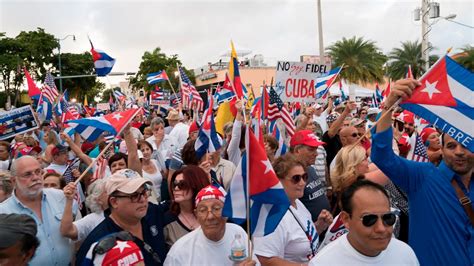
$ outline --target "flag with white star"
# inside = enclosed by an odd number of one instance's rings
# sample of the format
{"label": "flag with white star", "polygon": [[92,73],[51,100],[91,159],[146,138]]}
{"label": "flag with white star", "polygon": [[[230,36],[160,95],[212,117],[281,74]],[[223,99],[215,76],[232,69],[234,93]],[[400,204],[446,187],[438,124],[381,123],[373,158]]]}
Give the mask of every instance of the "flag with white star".
{"label": "flag with white star", "polygon": [[94,141],[106,131],[111,133],[112,135],[117,136],[123,129],[135,116],[141,109],[129,109],[122,112],[116,112],[106,115],[99,117],[91,117],[74,120],[64,122],[69,125],[70,128],[81,135],[85,140],[90,141]]}
{"label": "flag with white star", "polygon": [[419,81],[422,84],[414,89],[411,98],[401,103],[401,107],[412,112],[420,117],[425,119],[439,129],[449,135],[472,152],[474,152],[474,127],[471,125],[474,118],[474,74],[457,63],[453,59],[448,56],[444,56],[437,61],[428,72],[423,75]]}

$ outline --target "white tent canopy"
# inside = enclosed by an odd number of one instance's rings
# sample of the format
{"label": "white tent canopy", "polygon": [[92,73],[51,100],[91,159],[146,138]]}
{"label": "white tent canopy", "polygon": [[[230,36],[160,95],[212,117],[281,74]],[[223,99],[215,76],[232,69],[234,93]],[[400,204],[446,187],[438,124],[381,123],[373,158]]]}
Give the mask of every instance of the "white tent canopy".
{"label": "white tent canopy", "polygon": [[[355,92],[355,96],[363,98],[367,97],[371,97],[375,91],[375,90],[363,87],[357,84],[350,84],[346,82],[343,79],[342,84],[342,89],[347,97],[348,95],[349,97],[349,87],[354,88]],[[330,95],[340,96],[341,94],[339,87],[339,82],[334,83],[330,88]]]}

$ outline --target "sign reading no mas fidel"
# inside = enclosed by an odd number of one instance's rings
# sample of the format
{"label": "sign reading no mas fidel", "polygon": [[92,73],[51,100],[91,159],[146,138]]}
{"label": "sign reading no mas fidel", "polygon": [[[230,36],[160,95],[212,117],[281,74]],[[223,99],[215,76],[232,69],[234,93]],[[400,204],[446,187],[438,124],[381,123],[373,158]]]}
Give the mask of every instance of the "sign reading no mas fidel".
{"label": "sign reading no mas fidel", "polygon": [[276,90],[283,102],[315,102],[315,91],[316,79],[329,72],[331,68],[330,64],[317,64],[297,62],[279,61],[277,65],[275,78],[276,82]]}

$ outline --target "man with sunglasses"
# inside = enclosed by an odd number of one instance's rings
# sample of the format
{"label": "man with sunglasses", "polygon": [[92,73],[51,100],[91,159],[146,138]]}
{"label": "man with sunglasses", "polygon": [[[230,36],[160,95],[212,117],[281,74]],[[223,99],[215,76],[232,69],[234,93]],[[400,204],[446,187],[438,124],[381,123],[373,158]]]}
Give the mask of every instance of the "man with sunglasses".
{"label": "man with sunglasses", "polygon": [[[474,228],[468,214],[474,200],[474,181],[472,177],[474,172],[474,154],[450,136],[444,133],[441,137],[441,146],[443,159],[438,166],[430,163],[422,163],[410,161],[395,155],[392,149],[392,134],[390,113],[380,119],[376,129],[376,133],[372,137],[372,146],[371,159],[394,183],[407,193],[409,205],[409,244],[414,250],[422,265],[474,265]],[[414,79],[404,79],[396,82],[385,102],[385,106],[390,107],[400,98],[406,99],[410,98],[414,89],[422,84]],[[387,108],[382,111],[382,115],[393,110]]]}
{"label": "man with sunglasses", "polygon": [[195,201],[196,205],[195,212],[200,227],[180,238],[171,248],[168,254],[164,265],[170,266],[191,265],[233,265],[248,266],[255,265],[255,261],[248,259],[238,262],[230,260],[232,242],[236,235],[240,235],[243,243],[247,244],[247,234],[242,228],[234,224],[226,223],[227,219],[221,215],[225,200],[224,189],[209,185],[201,190],[197,195]]}
{"label": "man with sunglasses", "polygon": [[[0,204],[0,213],[10,213],[25,214],[31,216],[35,221],[37,225],[37,237],[41,244],[37,249],[36,254],[31,261],[29,265],[67,265],[71,262],[72,254],[72,243],[60,234],[60,223],[66,200],[61,190],[51,189],[44,189],[43,184],[43,176],[44,170],[36,158],[26,155],[13,161],[11,171],[11,180],[15,187],[11,197]],[[73,206],[73,213],[76,213],[77,205]]]}
{"label": "man with sunglasses", "polygon": [[108,199],[109,209],[104,212],[105,218],[88,236],[81,246],[76,256],[76,264],[80,266],[92,244],[107,235],[122,231],[126,231],[132,234],[144,257],[145,265],[161,265],[166,256],[165,242],[163,235],[163,217],[167,207],[166,205],[156,205],[147,201],[151,191],[152,182],[142,177],[134,171],[129,169],[125,169],[117,172],[108,179],[105,185],[105,189],[109,197]]}
{"label": "man with sunglasses", "polygon": [[413,250],[405,243],[392,237],[393,227],[397,218],[395,213],[390,211],[390,207],[389,196],[383,187],[375,183],[368,180],[358,180],[350,186],[342,193],[340,202],[342,211],[341,217],[345,226],[348,230],[348,233],[343,235],[325,247],[311,260],[309,265],[420,265]]}

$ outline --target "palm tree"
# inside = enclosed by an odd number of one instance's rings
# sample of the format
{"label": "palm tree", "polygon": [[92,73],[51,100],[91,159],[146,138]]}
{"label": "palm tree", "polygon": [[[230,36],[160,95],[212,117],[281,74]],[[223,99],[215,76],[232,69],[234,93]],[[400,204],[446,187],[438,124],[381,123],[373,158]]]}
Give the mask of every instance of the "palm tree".
{"label": "palm tree", "polygon": [[384,73],[383,68],[383,64],[386,62],[387,58],[380,50],[373,41],[365,41],[362,37],[356,38],[355,36],[349,39],[343,38],[327,48],[328,52],[332,59],[334,65],[339,66],[344,65],[346,68],[341,73],[341,78],[342,78],[352,83],[361,83],[382,82]]}
{"label": "palm tree", "polygon": [[473,72],[474,72],[474,46],[469,45],[465,45],[461,50],[463,51],[456,57],[455,56],[455,60],[466,68]]}
{"label": "palm tree", "polygon": [[[393,80],[404,78],[407,72],[408,66],[411,66],[412,72],[414,77],[417,78],[419,77],[426,71],[425,66],[425,61],[422,56],[422,48],[421,44],[417,41],[413,42],[407,41],[401,43],[401,48],[394,48],[388,55],[389,59],[386,70],[388,76]],[[429,62],[432,66],[440,57],[436,55],[429,55]],[[431,47],[430,51],[435,48]]]}

